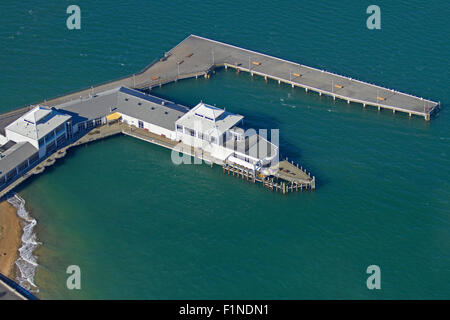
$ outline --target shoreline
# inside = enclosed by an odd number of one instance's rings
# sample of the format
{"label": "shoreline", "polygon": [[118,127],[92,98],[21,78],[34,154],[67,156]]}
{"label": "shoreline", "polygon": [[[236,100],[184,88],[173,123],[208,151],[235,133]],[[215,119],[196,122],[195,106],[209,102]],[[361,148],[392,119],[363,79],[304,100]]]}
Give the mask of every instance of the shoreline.
{"label": "shoreline", "polygon": [[22,231],[20,239],[20,245],[18,249],[18,254],[17,259],[15,262],[15,280],[24,288],[32,292],[40,292],[34,281],[35,272],[38,265],[37,261],[37,257],[33,254],[40,244],[37,240],[36,234],[33,230],[37,223],[37,220],[33,218],[27,210],[25,204],[25,200],[20,197],[17,193],[16,193],[9,197],[6,201],[15,209],[16,215],[19,219]]}
{"label": "shoreline", "polygon": [[18,216],[16,208],[6,200],[0,201],[0,273],[14,280],[17,271],[16,264],[15,264],[19,257],[19,249],[22,243],[21,238],[23,234],[22,219]]}

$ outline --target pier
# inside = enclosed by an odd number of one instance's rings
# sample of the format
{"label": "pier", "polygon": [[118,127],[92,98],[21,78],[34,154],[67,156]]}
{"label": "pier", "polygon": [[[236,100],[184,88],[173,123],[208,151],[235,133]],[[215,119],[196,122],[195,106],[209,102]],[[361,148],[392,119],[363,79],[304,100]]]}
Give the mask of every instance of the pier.
{"label": "pier", "polygon": [[242,166],[225,162],[222,166],[224,173],[255,183],[257,182],[261,183],[264,187],[273,191],[280,192],[283,194],[290,192],[296,192],[306,190],[315,190],[315,177],[313,177],[297,165],[292,162],[290,162],[286,159],[276,164],[276,169],[278,172],[269,176],[258,174]]}
{"label": "pier", "polygon": [[[154,61],[139,73],[44,101],[35,106],[31,105],[5,113],[0,116],[0,197],[4,196],[23,181],[36,174],[40,173],[66,155],[67,149],[117,134],[124,134],[159,145],[222,167],[224,172],[237,176],[252,182],[260,182],[266,188],[284,193],[301,190],[315,190],[316,178],[300,166],[287,160],[272,162],[279,149],[259,135],[244,136],[238,129],[243,117],[201,102],[192,109],[142,92],[172,82],[189,78],[210,77],[217,68],[233,68],[238,72],[248,72],[252,76],[259,76],[292,86],[302,88],[307,92],[312,91],[351,103],[359,103],[364,106],[375,106],[378,110],[386,109],[424,117],[428,121],[433,113],[440,104],[432,101],[281,59],[194,35],[190,35],[158,60]],[[265,155],[257,155],[260,145],[269,145],[270,152]],[[220,145],[219,141],[230,142],[233,146]],[[195,123],[202,123],[203,129],[196,129]]]}
{"label": "pier", "polygon": [[40,103],[50,106],[54,106],[81,97],[88,96],[120,86],[126,86],[132,88],[150,90],[168,83],[188,78],[204,77],[209,78],[215,68],[233,68],[239,71],[249,72],[253,76],[257,75],[263,77],[267,80],[271,79],[279,83],[283,83],[322,95],[327,95],[334,99],[341,99],[349,103],[358,103],[364,107],[371,106],[380,109],[390,109],[393,113],[400,112],[423,117],[427,122],[440,103],[354,79],[260,53],[194,35],[190,35],[172,49],[165,53],[163,57],[154,61],[141,72],[109,82],[74,92],[57,98],[46,100]]}
{"label": "pier", "polygon": [[311,190],[315,190],[315,179],[303,169],[286,160],[276,163],[274,166],[278,172],[270,176],[264,176],[242,166],[222,161],[212,156],[207,152],[179,142],[167,138],[137,127],[119,122],[115,122],[110,124],[105,124],[92,130],[83,136],[75,137],[73,143],[68,143],[60,148],[5,188],[0,191],[0,198],[2,198],[27,179],[44,172],[46,168],[53,166],[58,160],[64,158],[67,154],[68,149],[81,146],[110,137],[122,134],[135,138],[172,150],[197,158],[212,166],[215,164],[223,167],[223,172],[233,176],[240,177],[254,183],[260,183],[265,187],[271,190],[278,191],[284,194],[295,191]]}

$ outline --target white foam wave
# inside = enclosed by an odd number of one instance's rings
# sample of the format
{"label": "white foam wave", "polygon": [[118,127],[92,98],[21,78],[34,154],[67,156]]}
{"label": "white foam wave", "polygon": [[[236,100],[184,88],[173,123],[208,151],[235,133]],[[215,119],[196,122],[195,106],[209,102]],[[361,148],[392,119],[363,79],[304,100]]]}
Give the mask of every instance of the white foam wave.
{"label": "white foam wave", "polygon": [[26,210],[25,205],[25,200],[18,195],[14,194],[6,200],[16,208],[18,216],[25,221],[25,225],[23,229],[22,241],[22,245],[19,249],[19,257],[16,262],[19,272],[16,279],[20,285],[27,289],[35,292],[39,291],[34,282],[35,271],[38,265],[37,261],[37,257],[33,255],[33,251],[40,245],[33,230],[37,222]]}

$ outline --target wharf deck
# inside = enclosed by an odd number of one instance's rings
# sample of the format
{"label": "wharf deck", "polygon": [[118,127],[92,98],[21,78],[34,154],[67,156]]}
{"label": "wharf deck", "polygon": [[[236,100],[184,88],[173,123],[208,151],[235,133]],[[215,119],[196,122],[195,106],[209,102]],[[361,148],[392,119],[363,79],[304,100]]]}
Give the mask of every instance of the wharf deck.
{"label": "wharf deck", "polygon": [[315,181],[314,177],[313,177],[300,167],[300,168],[292,163],[286,160],[279,162],[278,167],[278,172],[276,176],[282,179],[293,183],[304,184],[310,184],[313,180]]}
{"label": "wharf deck", "polygon": [[[293,87],[298,87],[324,94],[350,102],[360,103],[364,106],[368,105],[407,113],[422,116],[428,121],[432,112],[438,106],[436,102],[375,85],[332,73],[245,49],[208,39],[192,35],[171,50],[172,55],[168,59],[185,61],[180,69],[184,72],[194,72],[200,69],[207,70],[211,65],[218,66],[230,67],[243,71],[249,72],[253,75],[258,75],[291,85]],[[185,58],[189,53],[194,53],[190,58]]]}
{"label": "wharf deck", "polygon": [[[223,67],[231,67],[241,71],[246,71],[254,75],[258,75],[297,87],[327,95],[350,102],[360,103],[364,106],[368,105],[391,110],[395,113],[397,111],[404,112],[410,115],[419,115],[428,120],[439,103],[418,97],[332,73],[245,49],[194,35],[190,35],[168,52],[159,60],[155,60],[141,72],[112,81],[73,92],[56,98],[45,100],[39,103],[49,106],[53,106],[82,97],[91,96],[104,91],[122,86],[126,86],[138,89],[149,89],[182,79],[203,76],[208,77],[214,68]],[[26,111],[27,107],[0,116],[0,131],[9,123]]]}

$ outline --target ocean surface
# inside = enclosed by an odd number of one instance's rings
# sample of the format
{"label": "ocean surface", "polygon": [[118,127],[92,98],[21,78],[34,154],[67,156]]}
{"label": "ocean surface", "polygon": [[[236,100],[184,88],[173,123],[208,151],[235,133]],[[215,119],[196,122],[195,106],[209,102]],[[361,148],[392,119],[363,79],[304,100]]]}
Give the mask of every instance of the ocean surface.
{"label": "ocean surface", "polygon": [[[372,3],[361,1],[261,1],[240,3],[212,1],[99,1],[41,1],[1,2],[0,7],[0,112],[137,72],[192,33],[441,102],[443,109],[428,122],[421,118],[349,104],[295,89],[243,73],[221,70],[209,79],[186,80],[151,91],[157,95],[191,107],[201,100],[245,116],[247,126],[280,130],[281,155],[297,162],[317,177],[317,191],[282,195],[222,173],[221,168],[204,165],[173,165],[169,150],[129,137],[115,137],[71,150],[65,158],[18,188],[17,207],[25,202],[30,228],[33,252],[23,252],[31,264],[23,268],[21,283],[26,282],[41,299],[329,299],[450,298],[450,101],[449,80],[450,36],[450,1],[375,1],[381,7],[381,30],[366,29],[366,7]],[[66,29],[66,8],[73,3],[81,7],[81,30]],[[367,290],[367,266],[378,265],[381,270],[381,290]],[[66,268],[77,264],[81,270],[81,290],[68,290]]]}

